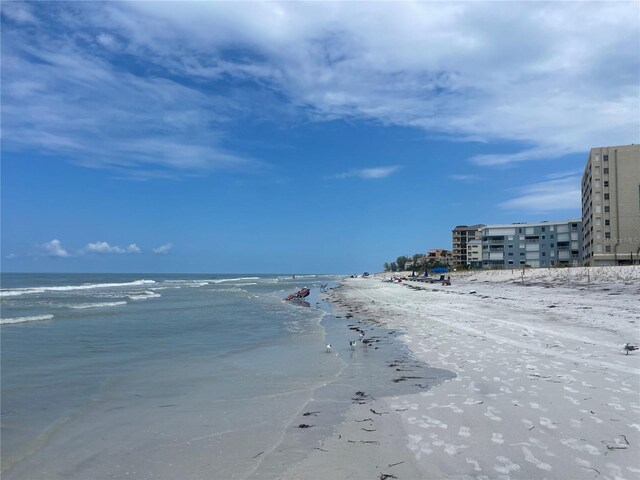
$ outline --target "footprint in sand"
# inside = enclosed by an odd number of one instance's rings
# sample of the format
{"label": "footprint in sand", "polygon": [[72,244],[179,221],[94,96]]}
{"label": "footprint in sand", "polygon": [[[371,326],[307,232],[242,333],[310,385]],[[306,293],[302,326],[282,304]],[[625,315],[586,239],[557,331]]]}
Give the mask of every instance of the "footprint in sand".
{"label": "footprint in sand", "polygon": [[551,419],[544,417],[540,417],[539,420],[540,425],[550,429],[555,429],[557,428],[551,420]]}
{"label": "footprint in sand", "polygon": [[533,402],[530,402],[529,404],[531,408],[539,410],[543,412],[547,412],[549,410],[546,408],[541,406],[537,403]]}
{"label": "footprint in sand", "polygon": [[572,397],[568,396],[565,395],[564,398],[568,400],[570,402],[575,405],[580,405],[580,402],[576,399]]}
{"label": "footprint in sand", "polygon": [[465,426],[461,426],[459,430],[458,435],[463,437],[467,438],[471,436],[470,432],[470,428]]}
{"label": "footprint in sand", "polygon": [[502,434],[498,433],[492,433],[492,442],[496,443],[497,444],[502,444],[504,443],[503,436]]}
{"label": "footprint in sand", "polygon": [[474,466],[474,471],[479,472],[483,470],[480,468],[479,463],[475,460],[470,458],[466,458],[466,462]]}
{"label": "footprint in sand", "polygon": [[507,475],[511,472],[520,471],[520,466],[512,461],[506,457],[502,456],[499,456],[495,459],[503,465],[494,465],[494,470],[500,473]]}
{"label": "footprint in sand", "polygon": [[551,470],[551,466],[548,464],[537,459],[528,448],[522,446],[522,450],[525,455],[525,459],[526,461],[534,464],[537,468],[548,471]]}
{"label": "footprint in sand", "polygon": [[495,414],[500,413],[500,411],[493,407],[487,407],[487,411],[483,414],[492,420],[496,421],[500,421],[503,419]]}

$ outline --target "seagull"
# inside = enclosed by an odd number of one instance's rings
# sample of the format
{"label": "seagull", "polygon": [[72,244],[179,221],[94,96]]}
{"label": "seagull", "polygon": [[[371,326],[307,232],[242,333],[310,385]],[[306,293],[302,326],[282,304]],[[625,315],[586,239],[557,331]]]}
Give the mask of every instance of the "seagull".
{"label": "seagull", "polygon": [[626,355],[628,355],[628,353],[633,351],[638,350],[638,346],[632,345],[630,343],[626,343],[624,346],[624,350],[626,351]]}
{"label": "seagull", "polygon": [[355,341],[350,341],[349,343],[352,350],[355,350],[356,345],[356,341],[354,340]]}
{"label": "seagull", "polygon": [[364,339],[365,335],[363,331],[360,331],[359,335],[361,342]]}
{"label": "seagull", "polygon": [[472,294],[476,294],[478,292],[476,290],[472,290],[468,293]]}
{"label": "seagull", "polygon": [[332,349],[331,344],[327,344],[326,347],[327,354],[328,353],[330,353]]}

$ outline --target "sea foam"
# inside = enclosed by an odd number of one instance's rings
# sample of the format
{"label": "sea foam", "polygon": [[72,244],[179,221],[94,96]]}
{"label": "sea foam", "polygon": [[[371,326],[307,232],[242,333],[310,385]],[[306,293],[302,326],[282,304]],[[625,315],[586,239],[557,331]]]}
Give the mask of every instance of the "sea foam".
{"label": "sea foam", "polygon": [[35,294],[47,292],[62,292],[78,290],[86,290],[102,288],[110,288],[136,286],[147,285],[157,283],[153,280],[137,280],[132,282],[120,283],[106,283],[94,284],[74,285],[60,286],[42,287],[24,288],[6,289],[0,290],[0,297],[11,297],[29,294]]}
{"label": "sea foam", "polygon": [[36,321],[40,321],[49,320],[53,318],[54,316],[50,314],[45,315],[41,315],[21,317],[8,318],[4,318],[0,319],[0,325],[11,324],[15,324]]}
{"label": "sea foam", "polygon": [[76,309],[85,309],[96,308],[111,307],[125,305],[128,303],[125,301],[119,301],[118,302],[114,302],[92,303],[87,303],[83,304],[69,305],[69,308]]}

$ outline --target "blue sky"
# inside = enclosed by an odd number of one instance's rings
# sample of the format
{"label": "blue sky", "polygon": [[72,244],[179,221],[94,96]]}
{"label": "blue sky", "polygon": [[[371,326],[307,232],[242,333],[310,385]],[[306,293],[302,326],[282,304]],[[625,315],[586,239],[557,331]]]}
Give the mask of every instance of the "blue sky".
{"label": "blue sky", "polygon": [[451,229],[458,224],[499,223],[563,219],[580,216],[579,180],[590,147],[638,143],[640,128],[640,4],[636,2],[295,3],[189,2],[2,2],[2,18],[2,271],[72,272],[372,272],[399,255],[451,247]]}

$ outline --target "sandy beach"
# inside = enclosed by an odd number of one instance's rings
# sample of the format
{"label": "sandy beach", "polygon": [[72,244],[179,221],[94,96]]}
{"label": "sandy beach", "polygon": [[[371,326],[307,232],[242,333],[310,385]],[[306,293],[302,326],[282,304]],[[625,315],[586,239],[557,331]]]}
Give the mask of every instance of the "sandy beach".
{"label": "sandy beach", "polygon": [[[352,312],[363,330],[376,323],[398,331],[412,354],[405,358],[388,360],[388,368],[396,370],[396,381],[413,385],[418,393],[379,398],[367,395],[365,385],[338,429],[301,463],[289,468],[283,478],[478,479],[640,479],[640,351],[625,355],[623,344],[640,342],[640,267],[604,267],[587,269],[564,269],[516,271],[466,272],[452,275],[452,286],[413,282],[389,283],[384,275],[346,280],[330,297],[340,310]],[[426,379],[410,372],[415,361],[451,371],[455,376],[434,386]]]}

